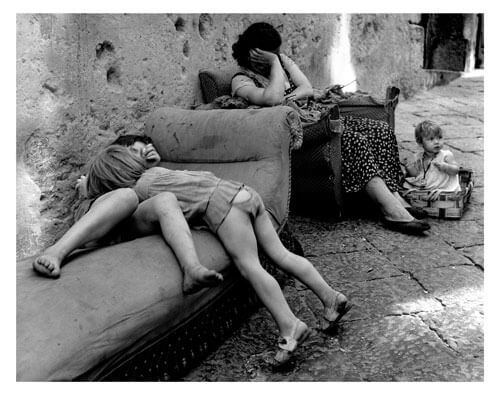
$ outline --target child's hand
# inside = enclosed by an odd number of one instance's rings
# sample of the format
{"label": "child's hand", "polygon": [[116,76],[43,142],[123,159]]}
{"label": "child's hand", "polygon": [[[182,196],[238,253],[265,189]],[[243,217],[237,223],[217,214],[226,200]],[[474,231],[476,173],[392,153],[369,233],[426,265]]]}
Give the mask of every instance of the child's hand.
{"label": "child's hand", "polygon": [[451,163],[447,161],[444,161],[440,162],[433,162],[435,167],[439,170],[447,174],[452,176],[458,174],[459,170],[459,166],[455,163]]}
{"label": "child's hand", "polygon": [[447,168],[447,164],[444,162],[432,162],[435,167],[439,170],[445,172]]}
{"label": "child's hand", "polygon": [[87,176],[83,175],[82,174],[76,182],[75,187],[81,197],[87,197]]}
{"label": "child's hand", "polygon": [[146,160],[148,167],[152,167],[157,166],[161,159],[158,153],[152,144],[147,144],[142,154],[143,158]]}

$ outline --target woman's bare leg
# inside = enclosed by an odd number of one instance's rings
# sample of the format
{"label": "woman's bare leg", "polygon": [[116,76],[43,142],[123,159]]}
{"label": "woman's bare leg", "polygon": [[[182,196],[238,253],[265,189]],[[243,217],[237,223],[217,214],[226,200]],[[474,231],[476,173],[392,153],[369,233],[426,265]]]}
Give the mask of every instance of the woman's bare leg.
{"label": "woman's bare leg", "polygon": [[406,210],[402,203],[388,188],[382,178],[378,177],[374,177],[366,184],[365,190],[369,197],[378,204],[386,220],[390,221],[409,222],[414,220],[413,216]]}
{"label": "woman's bare leg", "polygon": [[108,233],[113,227],[133,213],[137,207],[138,203],[138,197],[132,189],[122,188],[105,194],[97,199],[86,214],[79,220],[54,244],[45,250],[42,254],[37,257],[33,263],[33,268],[39,273],[48,277],[57,278],[60,276],[60,270],[62,262],[66,256],[76,249],[84,245],[89,242],[100,239]]}
{"label": "woman's bare leg", "polygon": [[174,194],[166,192],[155,196],[141,203],[131,218],[130,224],[134,232],[138,235],[146,235],[161,232],[167,244],[171,247],[179,262],[179,264],[184,274],[183,289],[184,293],[193,293],[204,287],[218,285],[223,279],[222,275],[214,270],[210,270],[200,264],[196,251],[190,229]]}
{"label": "woman's bare leg", "polygon": [[408,208],[412,206],[398,193],[400,192],[392,192],[392,193],[395,197],[401,204],[403,207]]}

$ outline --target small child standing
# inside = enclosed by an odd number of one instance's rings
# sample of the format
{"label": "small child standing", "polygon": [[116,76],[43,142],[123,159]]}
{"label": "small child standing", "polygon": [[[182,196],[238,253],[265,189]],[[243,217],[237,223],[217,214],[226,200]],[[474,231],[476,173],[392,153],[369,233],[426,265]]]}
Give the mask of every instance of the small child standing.
{"label": "small child standing", "polygon": [[413,161],[407,161],[403,163],[409,176],[405,179],[404,188],[410,190],[430,191],[428,200],[436,200],[441,192],[458,192],[461,190],[458,176],[459,168],[451,151],[443,149],[443,132],[440,126],[434,122],[427,120],[418,124],[415,129],[415,141],[423,148],[422,152],[416,154]]}

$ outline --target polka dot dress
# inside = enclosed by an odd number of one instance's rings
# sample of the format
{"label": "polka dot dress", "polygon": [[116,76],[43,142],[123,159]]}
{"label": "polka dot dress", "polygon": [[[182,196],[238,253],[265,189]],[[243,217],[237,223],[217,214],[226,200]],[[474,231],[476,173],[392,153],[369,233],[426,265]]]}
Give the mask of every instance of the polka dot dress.
{"label": "polka dot dress", "polygon": [[393,192],[399,190],[399,183],[403,176],[399,163],[399,156],[397,142],[394,132],[386,122],[364,118],[346,116],[342,118],[344,129],[342,136],[342,185],[345,193],[355,193],[363,190],[366,185],[373,177],[378,176],[384,180],[388,188]]}

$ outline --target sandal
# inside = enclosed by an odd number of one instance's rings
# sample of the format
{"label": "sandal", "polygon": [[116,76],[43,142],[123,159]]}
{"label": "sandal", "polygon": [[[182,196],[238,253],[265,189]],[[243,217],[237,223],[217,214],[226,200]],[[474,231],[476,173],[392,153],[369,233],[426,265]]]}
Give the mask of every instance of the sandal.
{"label": "sandal", "polygon": [[279,365],[283,365],[284,363],[288,362],[299,345],[303,342],[308,338],[312,331],[306,324],[301,321],[297,319],[294,325],[290,336],[279,337],[278,344],[279,348],[274,358],[275,362]]}
{"label": "sandal", "polygon": [[342,293],[336,292],[335,298],[332,303],[329,307],[325,307],[323,315],[323,320],[321,329],[325,331],[332,329],[345,314],[352,308],[352,304],[348,300]]}

